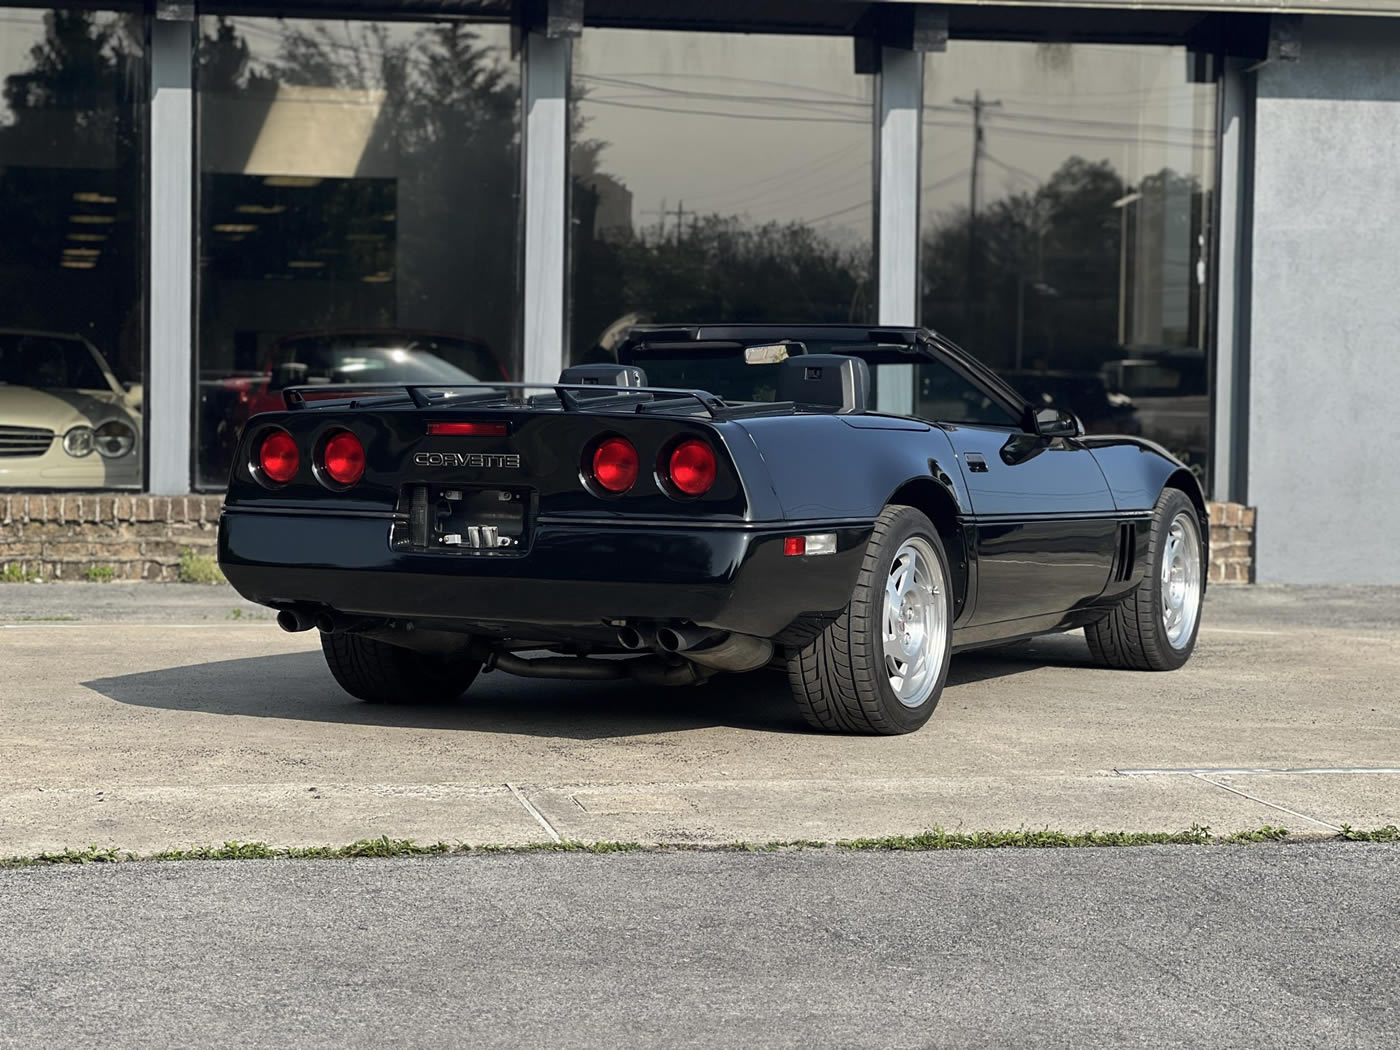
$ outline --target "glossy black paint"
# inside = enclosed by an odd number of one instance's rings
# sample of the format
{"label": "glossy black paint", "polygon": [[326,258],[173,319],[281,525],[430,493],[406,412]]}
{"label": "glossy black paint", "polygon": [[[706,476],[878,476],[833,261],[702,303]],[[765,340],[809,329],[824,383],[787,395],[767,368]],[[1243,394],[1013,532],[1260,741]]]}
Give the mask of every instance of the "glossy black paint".
{"label": "glossy black paint", "polygon": [[977,602],[969,623],[974,625],[1007,621],[1065,610],[1101,595],[1107,579],[1117,525],[1110,517],[1115,508],[1109,487],[1091,452],[1072,439],[1048,438],[1011,429],[962,425],[944,427],[964,472],[976,526],[976,547],[979,580]]}
{"label": "glossy black paint", "polygon": [[331,513],[297,516],[229,508],[220,519],[219,561],[230,581],[250,600],[274,606],[315,606],[353,615],[417,620],[426,625],[470,625],[474,630],[504,635],[570,638],[577,626],[607,639],[616,634],[609,621],[690,621],[702,626],[768,637],[778,634],[800,615],[836,612],[848,601],[871,530],[868,525],[837,529],[838,553],[812,558],[786,557],[782,541],[794,528],[691,528],[654,522],[642,528],[592,523],[539,524],[527,559],[491,554],[401,553],[388,549],[388,519],[366,515],[344,516]]}
{"label": "glossy black paint", "polygon": [[[1136,584],[1144,571],[1147,516],[1166,484],[1183,487],[1202,511],[1202,536],[1209,536],[1202,495],[1188,471],[1159,448],[1136,438],[1041,436],[1026,404],[1023,429],[940,424],[896,416],[799,412],[726,420],[702,412],[638,415],[632,410],[565,412],[544,407],[319,409],[268,414],[251,421],[237,455],[220,528],[219,560],[232,584],[248,598],[275,607],[312,607],[504,637],[607,644],[621,621],[682,621],[763,637],[776,637],[801,618],[834,615],[849,599],[875,519],[896,498],[923,507],[938,523],[954,559],[957,649],[1083,624]],[[389,528],[408,519],[403,493],[408,485],[512,488],[529,494],[527,541],[518,551],[392,550]],[[664,451],[682,436],[703,439],[716,450],[720,474],[713,491],[695,500],[672,499],[655,476]],[[366,478],[347,492],[330,491],[315,479],[310,451],[339,427],[354,431],[367,449]],[[634,442],[643,467],[637,487],[622,497],[604,496],[587,482],[588,452],[600,438],[614,433]],[[287,428],[303,448],[302,472],[286,486],[266,487],[249,468],[260,435],[269,425]],[[684,332],[756,342],[782,337],[833,340],[832,327],[725,326]],[[429,420],[506,422],[506,437],[428,437]],[[836,531],[837,555],[784,557],[784,536]],[[925,353],[943,353],[929,333],[849,327],[849,340],[917,338]],[[461,465],[431,467],[414,461],[421,452],[464,454]],[[1135,522],[1133,572],[1122,577],[1124,526]],[[519,456],[519,466],[501,466],[501,456]],[[986,381],[1002,399],[1009,387]]]}

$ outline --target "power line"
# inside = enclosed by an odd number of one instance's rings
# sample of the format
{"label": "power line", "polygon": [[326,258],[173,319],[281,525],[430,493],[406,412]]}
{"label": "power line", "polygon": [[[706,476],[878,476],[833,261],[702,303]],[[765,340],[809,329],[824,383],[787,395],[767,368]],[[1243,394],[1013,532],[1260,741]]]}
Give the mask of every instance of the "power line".
{"label": "power line", "polygon": [[[964,300],[971,306],[975,298],[976,278],[976,243],[977,212],[980,166],[984,144],[984,110],[1002,106],[1001,100],[985,101],[977,88],[972,99],[954,98],[956,104],[970,107],[972,115],[973,144],[969,183],[969,218],[968,241],[967,284],[968,293]],[[978,328],[975,317],[969,318],[973,345],[977,344]]]}
{"label": "power line", "polygon": [[764,190],[752,197],[736,202],[724,203],[724,198],[769,184],[780,179],[789,179],[781,188],[785,191],[798,182],[827,170],[824,166],[862,147],[868,148],[868,143],[854,142],[839,147],[831,152],[797,162],[769,175],[739,183],[707,193],[692,195],[698,199],[712,201],[719,197],[718,206],[736,207],[767,195],[772,190]]}
{"label": "power line", "polygon": [[[630,77],[659,79],[666,78],[680,78],[700,80],[713,80],[762,85],[812,93],[829,95],[833,101],[849,100],[869,104],[870,99],[856,95],[850,95],[801,84],[784,81],[776,81],[720,74],[711,74],[696,72],[620,72],[614,71],[611,76],[618,79]],[[575,73],[575,78],[594,78],[605,74]]]}
{"label": "power line", "polygon": [[845,118],[834,116],[795,116],[784,114],[754,114],[650,105],[640,103],[604,100],[586,97],[578,100],[580,106],[596,105],[688,115],[712,116],[748,120],[781,121],[792,123],[806,123],[849,124],[870,127],[870,119]]}

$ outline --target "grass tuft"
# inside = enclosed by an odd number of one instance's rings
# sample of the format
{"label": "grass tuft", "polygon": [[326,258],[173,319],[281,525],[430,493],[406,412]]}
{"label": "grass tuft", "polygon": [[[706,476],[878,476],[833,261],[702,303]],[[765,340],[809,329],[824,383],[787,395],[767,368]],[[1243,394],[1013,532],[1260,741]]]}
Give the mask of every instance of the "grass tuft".
{"label": "grass tuft", "polygon": [[0,571],[0,583],[27,583],[39,581],[40,577],[38,573],[30,573],[19,563],[9,562]]}
{"label": "grass tuft", "polygon": [[1385,842],[1395,842],[1400,841],[1400,828],[1392,824],[1379,828],[1368,830],[1356,829],[1347,824],[1341,826],[1340,836],[1343,840],[1350,841]]}
{"label": "grass tuft", "polygon": [[110,847],[105,848],[92,845],[83,849],[73,849],[69,848],[56,852],[47,852],[25,857],[0,858],[0,869],[12,868],[115,863],[139,858]]}
{"label": "grass tuft", "polygon": [[179,582],[202,584],[221,584],[227,582],[219,567],[215,558],[209,555],[199,554],[189,548],[181,549],[177,574]]}
{"label": "grass tuft", "polygon": [[837,848],[860,851],[880,850],[909,851],[1014,848],[1062,848],[1117,847],[1166,844],[1187,845],[1205,845],[1213,842],[1208,827],[1193,824],[1190,829],[1179,832],[1090,832],[1070,833],[1048,830],[983,831],[967,833],[946,831],[939,827],[915,835],[843,840],[836,843]]}
{"label": "grass tuft", "polygon": [[[949,832],[939,827],[918,834],[844,840],[831,843],[802,839],[761,843],[737,842],[717,847],[684,843],[647,845],[634,842],[561,840],[515,845],[472,845],[439,841],[429,844],[383,836],[339,846],[274,847],[265,843],[230,841],[220,846],[202,846],[161,851],[143,856],[111,847],[91,847],[0,859],[0,869],[145,861],[202,861],[419,857],[476,854],[687,852],[771,852],[833,849],[853,852],[1039,848],[1087,848],[1174,845],[1246,844],[1287,841],[1288,829],[1271,825],[1214,837],[1206,826],[1194,825],[1180,832],[1063,832],[1048,830]],[[1392,825],[1365,831],[1344,825],[1333,841],[1400,842],[1400,827]]]}
{"label": "grass tuft", "polygon": [[1285,827],[1270,825],[1264,825],[1257,829],[1240,831],[1226,837],[1225,842],[1243,844],[1270,841],[1281,841],[1287,839],[1289,832]]}
{"label": "grass tuft", "polygon": [[85,579],[89,582],[109,583],[114,579],[115,571],[112,566],[94,564],[86,567],[84,574]]}

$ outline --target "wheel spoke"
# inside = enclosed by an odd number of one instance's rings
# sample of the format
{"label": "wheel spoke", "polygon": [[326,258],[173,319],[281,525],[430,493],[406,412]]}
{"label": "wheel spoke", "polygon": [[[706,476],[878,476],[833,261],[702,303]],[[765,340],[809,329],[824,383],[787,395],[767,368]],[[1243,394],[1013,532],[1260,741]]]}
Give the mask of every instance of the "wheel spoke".
{"label": "wheel spoke", "polygon": [[[915,536],[905,541],[894,555],[886,581],[881,621],[881,651],[890,688],[904,706],[916,707],[925,702],[937,683],[947,642],[947,615],[943,607],[945,582],[941,562],[926,538]],[[912,654],[905,649],[906,636],[918,646]]]}
{"label": "wheel spoke", "polygon": [[1201,551],[1198,524],[1191,512],[1179,511],[1171,521],[1163,548],[1161,567],[1161,624],[1169,645],[1179,649],[1185,647],[1191,639],[1199,612],[1201,596]]}
{"label": "wheel spoke", "polygon": [[891,637],[885,637],[883,645],[883,653],[887,660],[891,662],[891,670],[895,670],[905,661],[905,656],[897,638]]}

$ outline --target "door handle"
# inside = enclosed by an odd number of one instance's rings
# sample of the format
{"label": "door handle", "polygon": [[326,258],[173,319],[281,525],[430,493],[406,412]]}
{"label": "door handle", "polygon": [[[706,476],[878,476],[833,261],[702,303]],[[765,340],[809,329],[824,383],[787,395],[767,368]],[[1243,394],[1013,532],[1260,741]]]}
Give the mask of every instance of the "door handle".
{"label": "door handle", "polygon": [[970,452],[965,455],[965,461],[969,472],[976,473],[985,473],[988,469],[984,456],[980,453]]}

